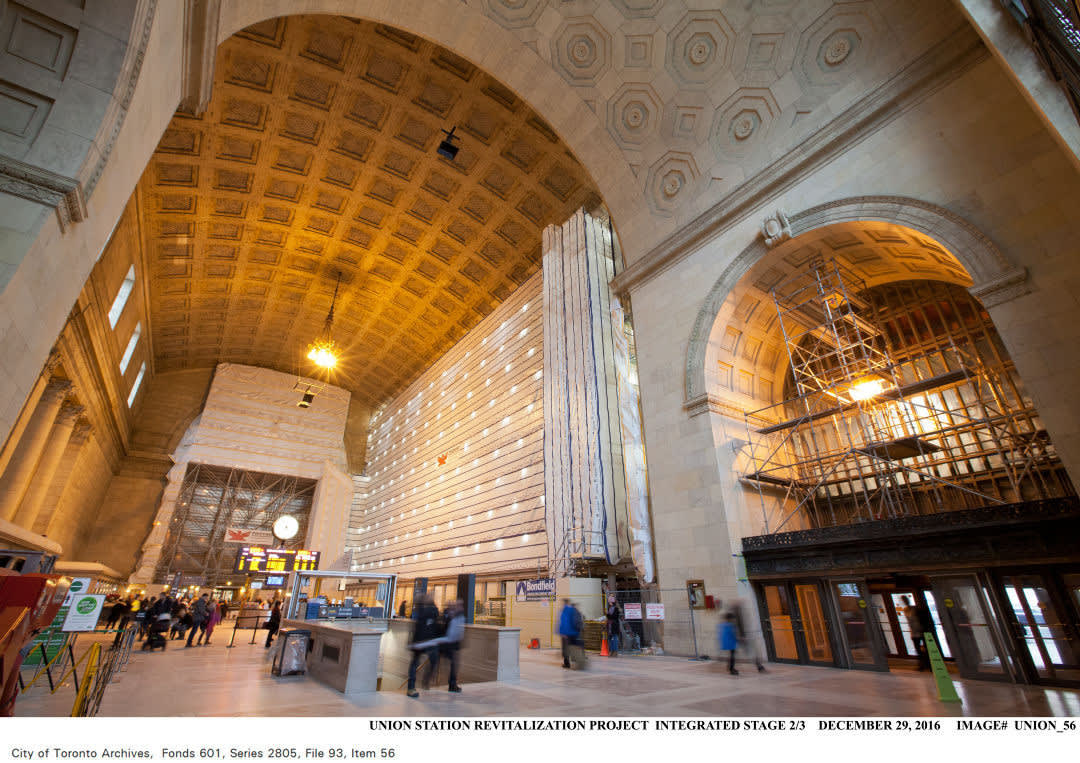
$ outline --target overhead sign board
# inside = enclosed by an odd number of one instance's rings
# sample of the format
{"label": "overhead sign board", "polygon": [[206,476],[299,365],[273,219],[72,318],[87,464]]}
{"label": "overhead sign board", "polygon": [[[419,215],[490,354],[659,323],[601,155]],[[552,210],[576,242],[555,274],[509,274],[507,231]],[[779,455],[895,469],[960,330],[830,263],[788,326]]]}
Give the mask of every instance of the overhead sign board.
{"label": "overhead sign board", "polygon": [[76,596],[72,605],[68,610],[62,628],[63,632],[88,632],[96,629],[106,595],[102,594],[87,594]]}
{"label": "overhead sign board", "polygon": [[546,600],[555,597],[555,578],[543,578],[537,579],[518,581],[516,585],[515,594],[518,601],[529,601]]}
{"label": "overhead sign board", "polygon": [[225,538],[225,543],[239,543],[251,546],[270,546],[275,542],[273,533],[267,530],[230,527],[226,529]]}
{"label": "overhead sign board", "polygon": [[285,573],[295,571],[317,570],[319,565],[320,552],[307,550],[276,549],[259,546],[244,546],[239,549],[235,570],[239,573]]}

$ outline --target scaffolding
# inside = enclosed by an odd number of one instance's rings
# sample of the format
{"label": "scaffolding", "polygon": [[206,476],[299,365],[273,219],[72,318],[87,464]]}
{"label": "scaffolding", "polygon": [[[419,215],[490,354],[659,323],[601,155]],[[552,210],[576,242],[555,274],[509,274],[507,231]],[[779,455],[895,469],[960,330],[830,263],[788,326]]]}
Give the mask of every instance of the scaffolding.
{"label": "scaffolding", "polygon": [[170,583],[174,574],[179,572],[203,578],[203,585],[214,587],[224,584],[241,573],[235,572],[236,552],[241,546],[227,539],[227,529],[232,528],[269,532],[279,516],[290,515],[298,519],[299,529],[293,539],[274,543],[278,548],[303,549],[317,481],[309,479],[193,463],[188,465],[154,578],[156,583]]}
{"label": "scaffolding", "polygon": [[868,288],[864,281],[834,262],[817,261],[773,287],[772,296],[790,363],[789,399],[746,414],[747,440],[743,481],[756,487],[761,501],[765,534],[965,509],[1068,495],[1073,491],[1051,443],[984,309],[961,287],[930,281],[904,282]]}

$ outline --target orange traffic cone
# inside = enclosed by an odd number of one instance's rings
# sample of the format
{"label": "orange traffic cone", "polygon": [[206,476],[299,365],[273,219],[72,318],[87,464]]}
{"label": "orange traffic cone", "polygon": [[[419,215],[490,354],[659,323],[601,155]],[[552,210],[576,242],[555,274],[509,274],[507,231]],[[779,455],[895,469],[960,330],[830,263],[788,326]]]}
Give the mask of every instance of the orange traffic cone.
{"label": "orange traffic cone", "polygon": [[609,656],[608,641],[606,637],[602,637],[602,647],[600,652],[600,656],[607,657]]}

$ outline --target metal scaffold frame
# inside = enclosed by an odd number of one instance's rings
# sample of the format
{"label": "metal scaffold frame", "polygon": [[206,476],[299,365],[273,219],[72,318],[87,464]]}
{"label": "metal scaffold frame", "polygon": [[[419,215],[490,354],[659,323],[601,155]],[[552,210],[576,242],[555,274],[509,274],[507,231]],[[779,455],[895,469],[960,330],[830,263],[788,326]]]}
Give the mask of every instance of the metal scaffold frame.
{"label": "metal scaffold frame", "polygon": [[871,288],[835,262],[816,261],[806,270],[781,281],[771,290],[788,355],[792,398],[745,414],[747,441],[742,479],[758,488],[766,534],[963,509],[1067,495],[1072,491],[1051,443],[985,311],[960,287],[933,281],[904,282]]}
{"label": "metal scaffold frame", "polygon": [[288,514],[299,520],[299,530],[291,541],[275,541],[277,548],[303,549],[317,482],[306,478],[257,472],[232,468],[193,463],[189,466],[179,493],[155,576],[155,583],[169,583],[174,572],[182,572],[204,577],[206,586],[220,585],[239,575],[234,572],[235,556],[239,545],[226,541],[226,529],[231,528],[271,531],[277,517]]}

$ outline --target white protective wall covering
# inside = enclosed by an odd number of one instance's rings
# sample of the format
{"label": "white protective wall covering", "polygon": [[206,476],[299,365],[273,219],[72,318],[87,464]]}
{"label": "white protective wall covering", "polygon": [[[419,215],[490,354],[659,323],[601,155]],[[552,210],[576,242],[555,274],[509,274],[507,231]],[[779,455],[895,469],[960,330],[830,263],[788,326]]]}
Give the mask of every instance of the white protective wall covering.
{"label": "white protective wall covering", "polygon": [[655,574],[652,546],[651,522],[649,514],[647,469],[637,379],[631,367],[630,339],[625,329],[625,314],[618,297],[611,299],[611,317],[622,443],[631,554],[635,565],[644,583],[653,583]]}
{"label": "white protective wall covering", "polygon": [[609,283],[614,274],[612,232],[609,226],[580,210],[563,225],[547,227],[543,235],[545,375],[545,492],[547,497],[549,546],[555,573],[560,576],[570,574],[573,559],[592,559],[616,563],[629,548],[619,525],[625,528],[626,508],[610,307]]}
{"label": "white protective wall covering", "polygon": [[318,392],[307,410],[296,406],[302,393],[294,389],[298,377],[264,368],[224,363],[218,365],[202,413],[195,418],[172,457],[175,461],[151,531],[143,545],[132,582],[147,583],[152,579],[188,463],[201,463],[269,473],[299,476],[319,481],[308,524],[307,546],[321,552],[327,563],[339,557],[345,549],[345,535],[354,492],[352,481],[345,472],[344,432],[350,396],[349,391],[306,379]]}
{"label": "white protective wall covering", "polygon": [[535,274],[372,419],[367,452],[368,498],[354,498],[349,544],[353,551],[354,569],[393,572],[406,578],[420,576],[435,578],[468,573],[530,577],[547,574],[548,564],[544,514],[541,275]]}

